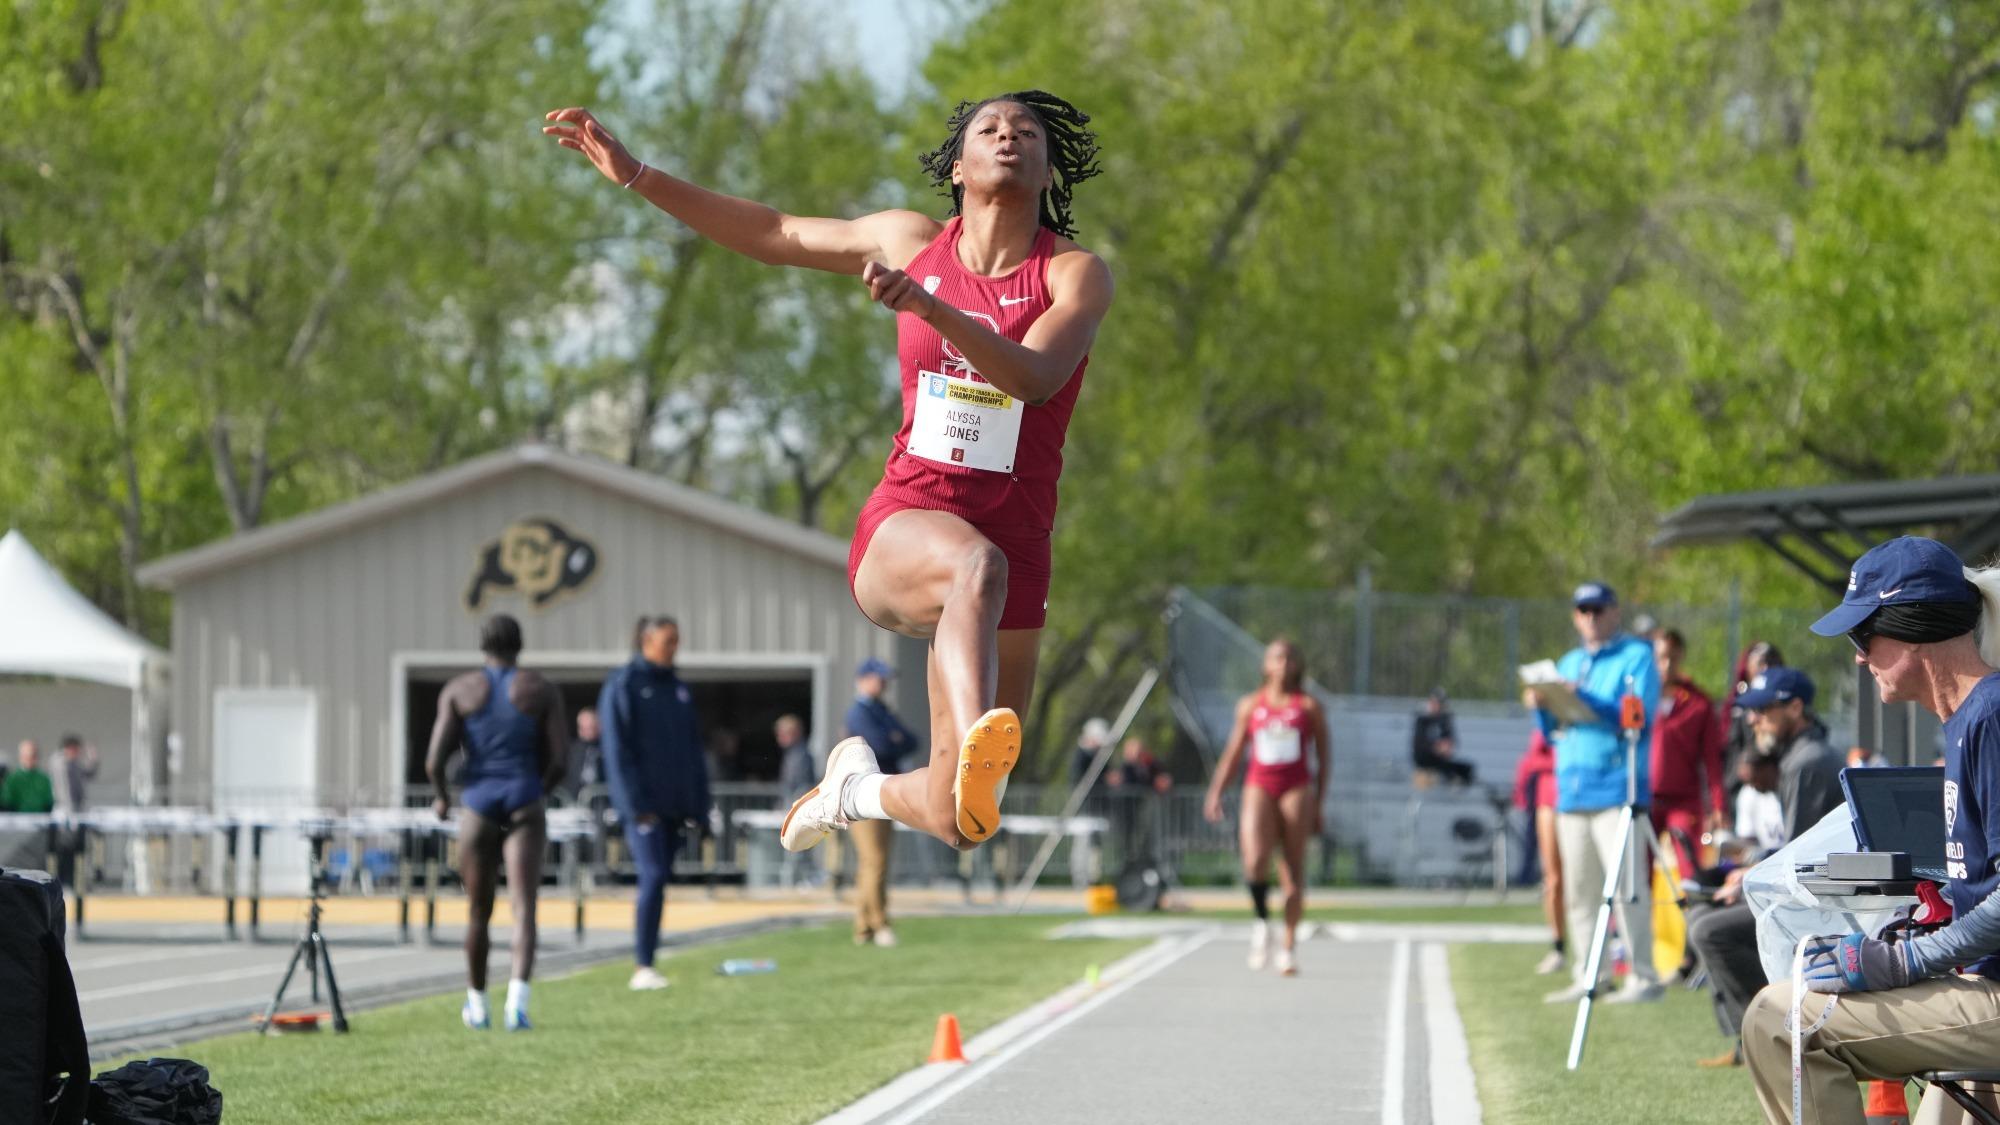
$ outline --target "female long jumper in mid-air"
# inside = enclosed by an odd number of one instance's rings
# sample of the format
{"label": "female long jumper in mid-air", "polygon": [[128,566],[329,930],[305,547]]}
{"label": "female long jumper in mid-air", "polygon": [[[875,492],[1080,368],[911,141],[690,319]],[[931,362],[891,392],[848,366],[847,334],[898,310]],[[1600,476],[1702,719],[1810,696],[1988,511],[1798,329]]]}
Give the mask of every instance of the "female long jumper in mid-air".
{"label": "female long jumper in mid-air", "polygon": [[599,171],[718,244],[762,262],[859,276],[874,300],[897,313],[903,416],[881,481],[860,512],[848,561],[851,591],[861,611],[883,628],[928,641],[933,750],[929,767],[885,777],[866,743],[850,737],[830,751],[823,781],[791,806],[780,833],[786,849],[805,850],[856,818],[893,819],[968,849],[996,832],[1005,782],[1019,755],[1050,583],[1050,546],[1063,442],[1096,332],[1113,296],[1105,262],[1071,240],[1070,200],[1074,185],[1098,172],[1088,116],[1051,94],[1029,90],[960,104],[951,116],[947,141],[922,159],[924,168],[952,200],[948,222],[900,209],[848,220],[798,217],[699,187],[638,161],[584,108],[553,111],[543,132],[588,156]]}

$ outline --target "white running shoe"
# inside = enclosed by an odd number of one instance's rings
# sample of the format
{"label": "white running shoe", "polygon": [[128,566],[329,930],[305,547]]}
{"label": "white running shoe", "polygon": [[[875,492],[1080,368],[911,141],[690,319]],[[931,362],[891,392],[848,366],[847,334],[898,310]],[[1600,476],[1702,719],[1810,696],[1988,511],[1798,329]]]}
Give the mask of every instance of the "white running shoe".
{"label": "white running shoe", "polygon": [[631,991],[653,991],[668,988],[670,981],[650,966],[644,966],[636,969],[628,983]]}
{"label": "white running shoe", "polygon": [[1616,992],[1603,998],[1606,1004],[1627,1004],[1660,1002],[1664,997],[1666,988],[1658,981],[1643,983],[1628,980],[1627,984]]}
{"label": "white running shoe", "polygon": [[1534,971],[1537,975],[1549,975],[1563,971],[1567,966],[1567,958],[1563,951],[1551,948],[1537,965]]}
{"label": "white running shoe", "polygon": [[842,807],[844,792],[853,778],[881,772],[874,753],[863,738],[851,737],[837,744],[828,755],[826,772],[821,782],[795,801],[781,826],[781,844],[786,850],[795,852],[807,850],[819,844],[833,830],[846,828],[849,824]]}
{"label": "white running shoe", "polygon": [[1281,976],[1292,977],[1298,975],[1298,969],[1295,954],[1293,949],[1280,946],[1275,952],[1274,963],[1276,970]]}
{"label": "white running shoe", "polygon": [[490,1028],[490,1014],[485,1010],[475,1010],[472,1004],[468,1002],[462,1005],[461,1016],[462,1022],[465,1027],[472,1030],[486,1030]]}
{"label": "white running shoe", "polygon": [[874,933],[872,940],[874,945],[881,948],[894,948],[899,943],[892,928],[884,927]]}
{"label": "white running shoe", "polygon": [[1270,942],[1270,928],[1268,922],[1252,922],[1249,950],[1247,960],[1247,967],[1252,971],[1262,971],[1266,966]]}
{"label": "white running shoe", "polygon": [[[1589,986],[1582,982],[1575,982],[1566,988],[1547,994],[1544,998],[1545,1002],[1551,1004],[1574,1003],[1583,998],[1589,990]],[[1613,984],[1607,979],[1596,989],[1599,1000],[1606,998],[1611,992]]]}

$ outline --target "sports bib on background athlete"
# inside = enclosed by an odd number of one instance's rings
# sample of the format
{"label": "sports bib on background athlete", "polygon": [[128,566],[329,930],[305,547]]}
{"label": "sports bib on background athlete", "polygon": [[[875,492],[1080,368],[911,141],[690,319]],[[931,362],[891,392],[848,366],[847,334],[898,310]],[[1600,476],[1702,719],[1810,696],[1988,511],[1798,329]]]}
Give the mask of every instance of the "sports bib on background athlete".
{"label": "sports bib on background athlete", "polygon": [[1300,733],[1296,727],[1280,724],[1273,724],[1256,731],[1253,743],[1253,758],[1259,764],[1269,766],[1287,765],[1300,760],[1302,752]]}
{"label": "sports bib on background athlete", "polygon": [[987,383],[950,374],[920,370],[909,447],[909,451],[928,460],[994,472],[1013,473],[1024,408],[1019,401]]}

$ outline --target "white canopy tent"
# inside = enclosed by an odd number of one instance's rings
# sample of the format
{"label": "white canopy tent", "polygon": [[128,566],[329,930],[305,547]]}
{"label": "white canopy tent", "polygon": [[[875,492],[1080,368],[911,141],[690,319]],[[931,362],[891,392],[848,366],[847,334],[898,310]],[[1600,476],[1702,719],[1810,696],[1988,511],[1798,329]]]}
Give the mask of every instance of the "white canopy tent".
{"label": "white canopy tent", "polygon": [[163,793],[156,707],[165,705],[169,655],[134,635],[77,592],[15,529],[0,538],[0,665],[0,676],[33,676],[106,685],[130,692],[131,740],[131,801],[146,805]]}

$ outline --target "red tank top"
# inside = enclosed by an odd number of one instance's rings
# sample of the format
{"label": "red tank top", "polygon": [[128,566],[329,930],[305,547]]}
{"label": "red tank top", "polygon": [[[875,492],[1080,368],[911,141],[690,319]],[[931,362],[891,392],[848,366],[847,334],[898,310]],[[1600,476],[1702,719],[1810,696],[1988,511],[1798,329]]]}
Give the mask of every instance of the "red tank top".
{"label": "red tank top", "polygon": [[1301,696],[1288,696],[1274,702],[1261,690],[1250,712],[1246,743],[1248,765],[1246,781],[1258,779],[1295,783],[1309,779],[1310,771],[1307,756],[1311,748],[1315,732]]}
{"label": "red tank top", "polygon": [[[955,514],[978,526],[1028,528],[1047,532],[1053,527],[1064,440],[1089,357],[1085,356],[1064,386],[1042,406],[1029,405],[993,388],[938,331],[910,313],[897,316],[903,416],[877,494],[891,496],[912,506]],[[1018,343],[1050,305],[1046,271],[1057,237],[1047,228],[1040,229],[1027,259],[1013,271],[995,278],[978,275],[963,267],[956,251],[962,223],[957,216],[904,270],[931,294]]]}

